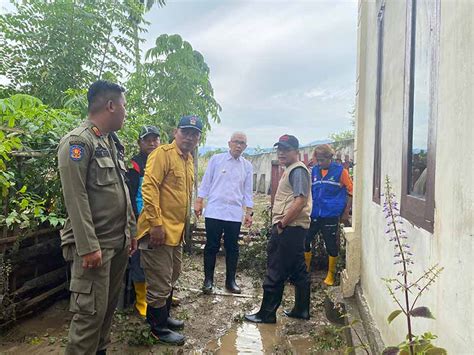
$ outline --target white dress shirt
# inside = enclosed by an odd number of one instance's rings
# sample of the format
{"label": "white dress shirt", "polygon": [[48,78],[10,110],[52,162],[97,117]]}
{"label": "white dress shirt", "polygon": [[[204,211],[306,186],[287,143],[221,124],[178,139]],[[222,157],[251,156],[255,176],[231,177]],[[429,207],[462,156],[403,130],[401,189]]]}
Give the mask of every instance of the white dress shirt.
{"label": "white dress shirt", "polygon": [[203,198],[207,198],[207,204],[204,213],[204,217],[227,221],[242,222],[243,216],[243,207],[253,208],[253,168],[251,163],[241,156],[236,159],[228,152],[213,155],[209,162],[200,186],[198,190],[198,197]]}

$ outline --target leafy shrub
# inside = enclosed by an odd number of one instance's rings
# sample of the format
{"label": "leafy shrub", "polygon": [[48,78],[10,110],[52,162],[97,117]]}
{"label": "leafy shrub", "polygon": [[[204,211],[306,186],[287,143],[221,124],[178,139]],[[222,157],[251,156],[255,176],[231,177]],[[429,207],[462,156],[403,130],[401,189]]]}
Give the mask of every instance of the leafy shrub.
{"label": "leafy shrub", "polygon": [[263,220],[263,227],[257,230],[251,229],[248,237],[244,238],[244,245],[240,249],[239,269],[256,280],[262,280],[266,271],[267,251],[266,253],[267,241],[271,233],[271,210],[269,205],[262,211],[260,216]]}

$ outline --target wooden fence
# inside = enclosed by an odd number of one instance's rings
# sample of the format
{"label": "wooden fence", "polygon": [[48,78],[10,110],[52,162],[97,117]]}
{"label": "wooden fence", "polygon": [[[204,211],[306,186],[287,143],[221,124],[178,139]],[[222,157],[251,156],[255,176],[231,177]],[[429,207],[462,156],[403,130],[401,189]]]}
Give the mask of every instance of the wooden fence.
{"label": "wooden fence", "polygon": [[[201,227],[194,227],[192,231],[191,237],[189,242],[191,246],[187,249],[193,252],[203,252],[206,241],[205,234],[205,229]],[[241,230],[241,231],[240,235],[249,241],[256,237],[249,234],[247,230]],[[220,253],[224,252],[223,251],[223,248],[221,246]],[[222,238],[221,243],[223,246],[223,240]]]}
{"label": "wooden fence", "polygon": [[1,266],[3,274],[7,267],[11,268],[8,276],[9,292],[0,296],[0,308],[2,312],[0,316],[0,330],[6,329],[15,321],[31,314],[47,306],[56,300],[67,295],[68,268],[62,256],[60,245],[59,229],[42,229],[21,237],[15,236],[0,239],[0,251],[3,255],[4,262]]}

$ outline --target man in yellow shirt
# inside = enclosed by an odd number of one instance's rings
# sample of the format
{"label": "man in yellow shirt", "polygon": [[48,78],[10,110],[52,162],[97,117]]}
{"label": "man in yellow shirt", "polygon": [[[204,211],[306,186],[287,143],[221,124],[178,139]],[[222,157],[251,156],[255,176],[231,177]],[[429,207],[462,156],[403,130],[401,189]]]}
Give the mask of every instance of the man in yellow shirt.
{"label": "man in yellow shirt", "polygon": [[147,320],[151,328],[152,335],[160,341],[172,345],[184,345],[184,336],[174,331],[184,328],[184,322],[170,318],[169,314],[172,298],[172,290],[181,272],[182,246],[185,230],[185,223],[189,212],[194,178],[194,170],[192,152],[198,144],[202,129],[202,121],[196,116],[186,116],[181,118],[177,128],[174,132],[174,141],[170,144],[158,146],[148,157],[142,188],[144,206],[138,221],[138,230],[139,248],[141,252],[141,263],[144,270],[147,286],[146,300],[148,305],[146,315]]}

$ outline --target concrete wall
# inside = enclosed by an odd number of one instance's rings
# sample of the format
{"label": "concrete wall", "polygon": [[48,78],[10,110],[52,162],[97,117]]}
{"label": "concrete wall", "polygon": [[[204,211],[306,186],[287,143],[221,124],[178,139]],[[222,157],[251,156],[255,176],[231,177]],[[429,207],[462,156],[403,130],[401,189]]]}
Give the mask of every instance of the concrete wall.
{"label": "concrete wall", "polygon": [[[430,266],[437,263],[445,268],[436,284],[423,296],[419,304],[429,306],[437,320],[414,319],[414,333],[419,334],[429,330],[438,336],[437,344],[444,347],[452,354],[471,354],[474,341],[474,202],[473,179],[474,125],[473,92],[474,2],[462,0],[443,1],[441,7],[437,129],[435,191],[435,214],[434,233],[430,233],[407,222],[408,241],[414,255],[413,275],[419,275]],[[357,146],[355,159],[354,234],[361,239],[360,263],[361,285],[373,316],[386,344],[394,345],[402,341],[406,333],[404,318],[400,316],[390,326],[387,322],[387,317],[396,307],[380,278],[384,277],[394,277],[399,269],[393,262],[393,247],[384,234],[385,221],[381,206],[372,201],[372,193],[375,122],[375,102],[377,34],[377,14],[379,1],[360,1],[357,116],[356,131]],[[382,93],[382,177],[389,174],[398,200],[401,194],[404,106],[404,94],[406,1],[386,1],[385,16]],[[466,157],[457,153],[461,150],[469,152]]]}
{"label": "concrete wall", "polygon": [[[252,163],[254,170],[254,187],[255,192],[268,193],[271,185],[271,164],[272,160],[276,160],[277,158],[276,152],[269,152],[245,157]],[[354,158],[354,141],[347,142],[347,146],[336,151],[341,154],[343,161],[346,154],[353,160]],[[300,149],[300,159],[304,161],[306,155],[308,160],[311,159],[315,146],[305,146]]]}

